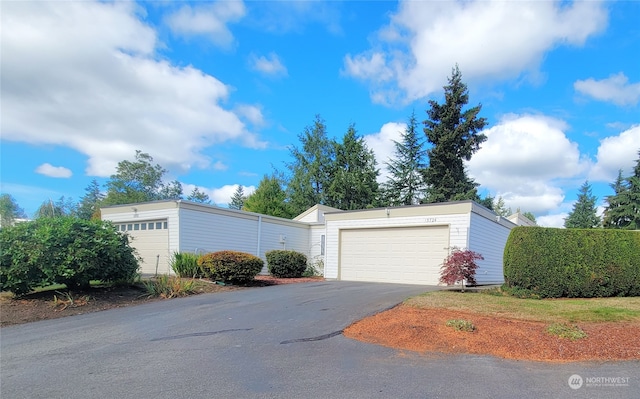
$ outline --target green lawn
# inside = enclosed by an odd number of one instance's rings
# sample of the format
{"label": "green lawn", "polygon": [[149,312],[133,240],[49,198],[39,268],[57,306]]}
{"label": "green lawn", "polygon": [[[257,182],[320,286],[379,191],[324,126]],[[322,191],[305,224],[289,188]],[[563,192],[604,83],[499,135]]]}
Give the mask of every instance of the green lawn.
{"label": "green lawn", "polygon": [[509,318],[547,322],[551,323],[556,322],[614,322],[619,321],[640,322],[640,297],[619,298],[563,299],[523,299],[507,296],[492,295],[483,291],[475,292],[465,292],[440,291],[427,293],[408,299],[405,304],[411,306],[429,308],[445,308],[453,310],[467,311],[487,315],[492,315]]}

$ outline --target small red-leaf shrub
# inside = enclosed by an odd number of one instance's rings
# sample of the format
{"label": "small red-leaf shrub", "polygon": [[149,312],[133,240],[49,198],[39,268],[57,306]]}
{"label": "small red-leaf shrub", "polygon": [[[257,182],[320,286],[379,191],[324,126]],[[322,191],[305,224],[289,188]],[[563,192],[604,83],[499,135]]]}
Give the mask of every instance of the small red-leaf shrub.
{"label": "small red-leaf shrub", "polygon": [[197,262],[206,278],[216,281],[221,281],[227,283],[243,283],[253,280],[258,273],[262,270],[264,264],[263,260],[253,255],[247,253],[235,251],[220,251],[202,255]]}
{"label": "small red-leaf shrub", "polygon": [[482,260],[484,259],[482,255],[476,252],[469,250],[463,250],[456,248],[454,248],[449,256],[445,259],[440,271],[440,282],[448,285],[452,285],[462,281],[462,287],[464,291],[465,281],[469,284],[476,284],[475,276],[478,266],[475,260]]}

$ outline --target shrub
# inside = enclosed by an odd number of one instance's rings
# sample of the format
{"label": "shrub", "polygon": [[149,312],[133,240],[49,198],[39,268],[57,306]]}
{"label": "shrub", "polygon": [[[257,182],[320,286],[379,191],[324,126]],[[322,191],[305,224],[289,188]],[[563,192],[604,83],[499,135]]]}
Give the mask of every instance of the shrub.
{"label": "shrub", "polygon": [[451,327],[459,331],[472,332],[476,330],[476,328],[474,324],[470,321],[462,319],[454,319],[446,321],[446,326]]}
{"label": "shrub", "polygon": [[196,254],[185,252],[174,252],[174,253],[170,261],[170,265],[172,269],[179,277],[183,277],[198,278],[203,276],[202,271],[198,265],[198,260],[199,256]]}
{"label": "shrub", "polygon": [[560,229],[537,227],[515,227],[511,232],[506,244],[504,254],[504,273],[506,286],[520,289],[542,298],[555,297],[585,297],[640,296],[640,232],[636,231],[592,229]]}
{"label": "shrub", "polygon": [[569,339],[573,341],[587,337],[587,335],[582,329],[577,326],[564,323],[553,323],[547,327],[547,333],[553,335],[557,336],[561,338]]}
{"label": "shrub", "polygon": [[221,251],[202,255],[198,260],[198,263],[205,277],[215,281],[221,281],[227,283],[243,283],[253,280],[258,273],[262,270],[264,263],[261,259],[253,255],[247,253],[234,251]]}
{"label": "shrub", "polygon": [[0,229],[0,289],[10,291],[17,295],[28,293],[34,288],[57,284],[65,284],[69,289],[80,288],[88,288],[90,280],[100,280],[104,282],[133,281],[137,275],[138,260],[133,249],[129,245],[128,236],[119,232],[108,222],[97,220],[85,220],[69,217],[45,218]]}
{"label": "shrub", "polygon": [[307,259],[306,255],[295,251],[281,250],[273,250],[266,253],[269,273],[275,277],[282,278],[296,278],[301,277],[307,268]]}
{"label": "shrub", "polygon": [[482,255],[476,252],[469,250],[462,250],[455,247],[446,259],[441,267],[441,273],[440,282],[448,285],[452,285],[462,281],[462,291],[464,291],[465,285],[465,281],[469,284],[476,284],[475,276],[478,266],[475,261],[484,259]]}
{"label": "shrub", "polygon": [[194,280],[184,280],[179,277],[165,275],[161,275],[157,277],[149,280],[143,281],[143,284],[149,296],[154,297],[171,298],[190,295],[196,292],[196,285]]}

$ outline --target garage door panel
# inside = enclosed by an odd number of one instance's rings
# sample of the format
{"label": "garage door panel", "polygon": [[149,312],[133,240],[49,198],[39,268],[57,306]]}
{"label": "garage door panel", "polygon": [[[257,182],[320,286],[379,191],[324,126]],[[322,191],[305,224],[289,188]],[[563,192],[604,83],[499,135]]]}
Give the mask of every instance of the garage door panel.
{"label": "garage door panel", "polygon": [[449,239],[449,226],[444,226],[360,229],[341,231],[340,248],[340,279],[355,281],[369,281],[390,282],[414,284],[437,284],[439,279],[439,272],[441,263],[448,253]]}

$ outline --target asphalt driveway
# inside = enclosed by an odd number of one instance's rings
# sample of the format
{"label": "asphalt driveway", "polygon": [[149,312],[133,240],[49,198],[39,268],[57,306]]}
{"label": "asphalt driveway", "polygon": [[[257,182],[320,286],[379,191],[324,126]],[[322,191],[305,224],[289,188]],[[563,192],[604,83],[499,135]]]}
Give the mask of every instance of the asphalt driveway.
{"label": "asphalt driveway", "polygon": [[[390,284],[354,283],[332,281],[275,286],[184,298],[78,316],[2,328],[0,332],[0,393],[2,398],[391,398],[514,398],[559,398],[572,397],[635,398],[640,387],[640,362],[555,364],[509,361],[483,356],[420,355],[353,341],[342,336],[339,331],[356,320],[393,306],[409,296],[436,288]],[[575,373],[586,383],[579,389],[569,388],[568,380]],[[596,382],[595,378],[617,378],[614,386]]]}

